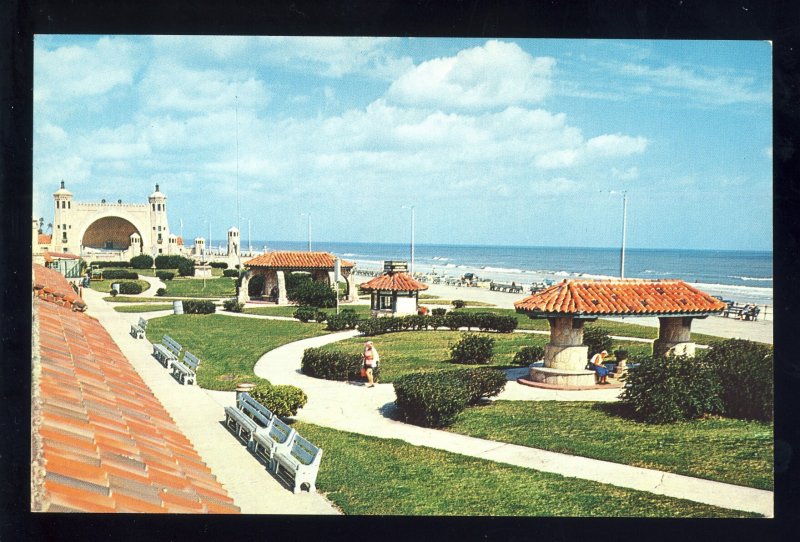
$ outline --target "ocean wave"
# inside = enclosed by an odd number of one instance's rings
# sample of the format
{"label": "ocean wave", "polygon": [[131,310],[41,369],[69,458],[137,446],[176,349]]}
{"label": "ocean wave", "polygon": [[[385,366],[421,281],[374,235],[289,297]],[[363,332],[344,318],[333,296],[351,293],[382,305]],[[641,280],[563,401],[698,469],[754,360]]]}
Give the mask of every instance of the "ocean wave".
{"label": "ocean wave", "polygon": [[525,272],[522,269],[512,268],[493,267],[489,266],[484,266],[480,268],[484,271],[496,273],[521,273]]}
{"label": "ocean wave", "polygon": [[755,281],[772,282],[774,278],[770,277],[757,277],[737,276],[729,276],[726,278],[740,279],[738,280],[749,281]]}
{"label": "ocean wave", "polygon": [[451,258],[436,256],[435,255],[432,259],[436,261],[450,261],[451,259]]}

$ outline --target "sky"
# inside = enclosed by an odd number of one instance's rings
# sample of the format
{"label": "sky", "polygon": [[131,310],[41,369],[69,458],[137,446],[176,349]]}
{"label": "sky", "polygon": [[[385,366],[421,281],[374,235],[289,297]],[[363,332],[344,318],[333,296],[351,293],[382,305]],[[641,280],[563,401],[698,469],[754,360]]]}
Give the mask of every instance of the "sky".
{"label": "sky", "polygon": [[623,192],[627,195],[627,247],[634,248],[772,250],[772,84],[770,43],[755,41],[692,41],[434,38],[36,35],[34,40],[33,215],[53,221],[52,194],[63,180],[76,201],[146,203],[157,182],[168,200],[170,230],[190,241],[199,235],[221,241],[230,227],[238,224],[243,240],[306,241],[309,214],[313,241],[404,243],[410,238],[413,206],[415,243],[492,245],[618,247],[622,238]]}

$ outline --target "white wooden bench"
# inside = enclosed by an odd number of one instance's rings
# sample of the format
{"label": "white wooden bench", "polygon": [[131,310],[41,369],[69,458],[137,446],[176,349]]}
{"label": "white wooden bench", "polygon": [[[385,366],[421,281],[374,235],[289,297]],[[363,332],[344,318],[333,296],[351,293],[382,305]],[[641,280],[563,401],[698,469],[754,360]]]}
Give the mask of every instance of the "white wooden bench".
{"label": "white wooden bench", "polygon": [[258,455],[264,458],[267,462],[269,470],[276,472],[275,454],[279,450],[289,447],[297,431],[290,427],[276,416],[273,416],[267,426],[263,428],[259,428],[253,436],[253,452]]}
{"label": "white wooden bench", "polygon": [[135,338],[139,338],[143,339],[145,337],[145,333],[147,325],[147,320],[141,317],[139,317],[137,324],[131,324],[131,329],[130,334]]}
{"label": "white wooden bench", "polygon": [[168,336],[164,334],[161,344],[153,343],[153,356],[167,368],[170,369],[173,362],[179,358],[182,346]]}
{"label": "white wooden bench", "polygon": [[308,484],[309,493],[316,491],[315,482],[321,460],[323,450],[314,445],[306,439],[295,432],[289,447],[277,449],[274,454],[275,472],[278,477],[285,476],[293,487],[293,493],[299,493],[304,484]]}
{"label": "white wooden bench", "polygon": [[184,386],[187,382],[196,383],[196,373],[200,363],[200,360],[188,351],[185,351],[182,359],[174,359],[172,363],[172,369],[173,373]]}
{"label": "white wooden bench", "polygon": [[[238,398],[236,407],[229,406],[225,407],[226,423],[227,427],[236,431],[237,436],[246,442],[249,448],[252,444],[254,435],[259,426],[267,428],[274,417],[271,411],[259,403],[247,393],[241,393]],[[241,435],[244,433],[246,438]]]}

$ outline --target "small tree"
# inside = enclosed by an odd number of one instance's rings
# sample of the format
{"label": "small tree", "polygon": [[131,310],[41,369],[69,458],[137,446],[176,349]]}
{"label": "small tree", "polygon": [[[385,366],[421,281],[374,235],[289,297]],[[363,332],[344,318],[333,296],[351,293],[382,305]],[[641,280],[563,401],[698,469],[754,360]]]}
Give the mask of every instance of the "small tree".
{"label": "small tree", "polygon": [[293,291],[287,293],[289,300],[297,303],[301,305],[306,305],[321,308],[336,307],[336,294],[331,288],[322,282],[312,281],[304,281],[297,286]]}
{"label": "small tree", "polygon": [[152,267],[154,261],[152,257],[145,254],[143,254],[138,256],[134,256],[130,261],[131,267],[135,269],[148,269]]}
{"label": "small tree", "polygon": [[584,344],[588,346],[588,355],[589,357],[604,350],[611,352],[613,342],[608,333],[608,330],[602,327],[590,326],[584,329]]}

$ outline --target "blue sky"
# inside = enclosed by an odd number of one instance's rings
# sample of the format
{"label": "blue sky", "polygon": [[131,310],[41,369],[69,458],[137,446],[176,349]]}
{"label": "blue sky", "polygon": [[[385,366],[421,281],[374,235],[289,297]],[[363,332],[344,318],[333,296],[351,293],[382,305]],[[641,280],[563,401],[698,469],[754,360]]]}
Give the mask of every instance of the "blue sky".
{"label": "blue sky", "polygon": [[410,206],[415,206],[417,243],[616,247],[621,237],[622,197],[609,191],[628,192],[628,247],[765,250],[772,249],[772,127],[771,46],[768,42],[591,40],[148,36],[36,36],[34,40],[34,216],[52,220],[52,194],[63,179],[78,201],[111,200],[144,203],[157,182],[168,197],[170,228],[190,240],[200,235],[221,239],[237,219],[245,241],[250,227],[253,240],[305,240],[308,212],[316,241],[407,242],[410,230]]}

